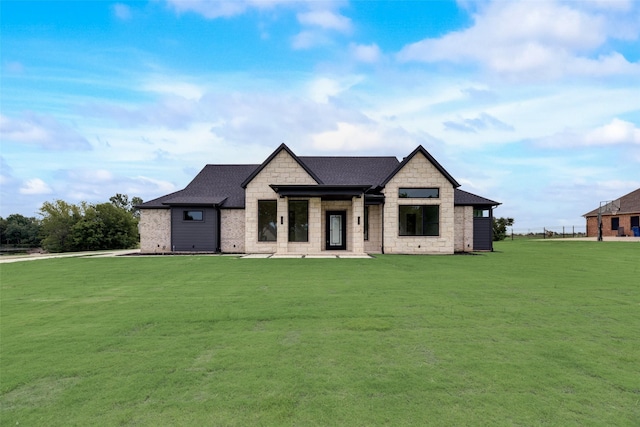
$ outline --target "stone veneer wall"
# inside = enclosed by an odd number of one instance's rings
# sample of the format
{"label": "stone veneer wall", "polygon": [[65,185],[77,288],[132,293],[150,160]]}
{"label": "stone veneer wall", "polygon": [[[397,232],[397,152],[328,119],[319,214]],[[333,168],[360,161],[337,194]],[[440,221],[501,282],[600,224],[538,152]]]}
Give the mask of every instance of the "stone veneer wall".
{"label": "stone veneer wall", "polygon": [[[245,253],[286,253],[294,250],[305,254],[310,248],[309,243],[294,243],[289,249],[288,236],[288,199],[279,197],[268,185],[273,184],[317,184],[313,178],[283,149],[254,178],[248,185],[245,192]],[[258,214],[258,200],[277,200],[277,242],[258,242]],[[309,202],[310,224],[311,225],[313,208],[319,211],[320,199],[315,202],[312,198]],[[317,232],[310,227],[309,238],[311,243],[312,233]]]}
{"label": "stone veneer wall", "polygon": [[139,229],[141,241],[140,243],[141,253],[162,253],[171,252],[171,213],[170,209],[140,209],[140,216]]}
{"label": "stone veneer wall", "polygon": [[473,251],[473,206],[454,206],[455,220],[454,229],[455,241],[454,250],[457,252],[469,252]]}
{"label": "stone veneer wall", "polygon": [[364,241],[364,251],[367,253],[382,253],[382,220],[381,216],[382,212],[382,205],[369,205],[369,240]]}
{"label": "stone veneer wall", "polygon": [[220,231],[221,235],[221,251],[224,253],[245,253],[245,209],[220,209],[221,229]]}
{"label": "stone veneer wall", "polygon": [[[385,223],[384,232],[384,253],[415,254],[427,253],[440,254],[454,254],[454,187],[424,155],[418,153],[386,184],[384,191],[385,195],[384,218]],[[439,227],[440,236],[399,236],[399,229],[398,224],[399,216],[398,207],[400,203],[404,205],[439,205],[440,222]],[[398,198],[398,190],[402,187],[414,188],[433,187],[439,188],[440,198],[436,199],[414,198]]]}

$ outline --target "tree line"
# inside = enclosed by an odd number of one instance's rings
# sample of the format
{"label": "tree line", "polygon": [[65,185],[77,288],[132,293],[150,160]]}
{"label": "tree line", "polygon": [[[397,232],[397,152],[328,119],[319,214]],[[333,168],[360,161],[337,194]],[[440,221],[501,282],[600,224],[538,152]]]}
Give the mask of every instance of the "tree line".
{"label": "tree line", "polygon": [[71,204],[61,200],[43,203],[39,211],[41,218],[29,217],[14,213],[6,218],[0,217],[0,244],[28,248],[40,247],[49,252],[64,252],[96,250],[125,249],[135,247],[139,241],[138,228],[139,212],[136,206],[144,202],[138,197],[130,198],[126,195],[117,193],[105,203],[91,204],[84,202],[77,204]]}

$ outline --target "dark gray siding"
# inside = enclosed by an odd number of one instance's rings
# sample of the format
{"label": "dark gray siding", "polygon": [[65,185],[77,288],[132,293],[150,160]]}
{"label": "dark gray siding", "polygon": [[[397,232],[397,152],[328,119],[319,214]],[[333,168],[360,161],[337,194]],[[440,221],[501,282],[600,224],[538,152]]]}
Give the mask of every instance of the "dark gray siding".
{"label": "dark gray siding", "polygon": [[[194,207],[171,207],[172,234],[172,247],[174,251],[211,252],[218,251],[219,241],[218,232],[219,228],[218,210],[214,208]],[[203,211],[203,221],[184,221],[183,211]]]}
{"label": "dark gray siding", "polygon": [[490,217],[485,218],[479,217],[475,217],[473,224],[473,249],[477,251],[489,251],[493,250],[492,244],[493,240],[492,235],[492,218]]}

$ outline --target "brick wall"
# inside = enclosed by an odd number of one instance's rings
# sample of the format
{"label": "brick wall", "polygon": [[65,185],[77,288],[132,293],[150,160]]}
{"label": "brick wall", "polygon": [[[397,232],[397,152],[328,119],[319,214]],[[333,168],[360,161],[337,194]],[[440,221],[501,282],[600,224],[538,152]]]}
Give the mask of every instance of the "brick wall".
{"label": "brick wall", "polygon": [[469,252],[473,251],[473,206],[455,206],[454,209],[455,220],[454,225],[454,240],[455,238],[454,249],[457,252]]}
{"label": "brick wall", "polygon": [[141,241],[140,244],[142,253],[158,253],[171,252],[171,214],[170,209],[140,209],[140,216],[139,229]]}
{"label": "brick wall", "polygon": [[[610,215],[602,215],[602,236],[607,237],[618,236],[618,230],[611,230],[611,218],[619,218],[619,227],[624,227],[624,234],[627,236],[633,236],[633,232],[631,228],[631,216],[640,216],[640,212],[636,214]],[[587,236],[592,237],[598,236],[598,221],[597,216],[593,217],[587,217]]]}
{"label": "brick wall", "polygon": [[[384,253],[417,254],[423,253],[446,254],[454,254],[454,186],[419,152],[388,182],[384,190],[385,195],[384,218]],[[399,236],[399,204],[408,205],[439,205],[440,222],[439,227],[439,236]],[[439,199],[409,198],[398,198],[398,190],[402,187],[414,188],[429,187],[436,187],[440,189]]]}
{"label": "brick wall", "polygon": [[245,253],[245,209],[220,209],[221,226],[221,251],[224,253]]}

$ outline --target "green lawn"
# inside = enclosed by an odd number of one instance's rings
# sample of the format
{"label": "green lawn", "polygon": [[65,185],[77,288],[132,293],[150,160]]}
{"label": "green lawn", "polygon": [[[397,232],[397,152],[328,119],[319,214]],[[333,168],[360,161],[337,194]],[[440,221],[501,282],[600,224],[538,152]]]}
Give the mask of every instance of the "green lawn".
{"label": "green lawn", "polygon": [[476,426],[640,426],[640,244],[622,242],[508,241],[496,244],[497,252],[473,256],[381,256],[376,259],[317,259],[243,260],[232,257],[129,257],[44,260],[1,265],[0,383],[1,425],[85,426],[90,425],[351,426],[400,425]]}

